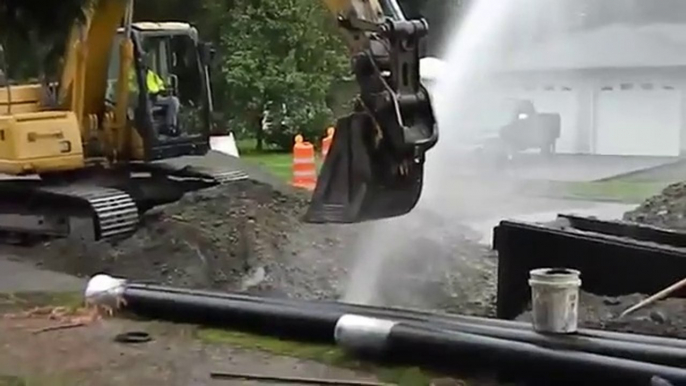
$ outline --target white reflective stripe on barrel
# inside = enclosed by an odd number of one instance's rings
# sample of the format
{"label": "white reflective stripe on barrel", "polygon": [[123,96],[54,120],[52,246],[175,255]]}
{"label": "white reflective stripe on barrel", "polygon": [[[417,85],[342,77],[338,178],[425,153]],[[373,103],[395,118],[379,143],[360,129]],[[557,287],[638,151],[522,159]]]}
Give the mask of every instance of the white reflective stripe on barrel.
{"label": "white reflective stripe on barrel", "polygon": [[299,177],[309,177],[314,176],[317,174],[313,171],[294,171],[294,176]]}

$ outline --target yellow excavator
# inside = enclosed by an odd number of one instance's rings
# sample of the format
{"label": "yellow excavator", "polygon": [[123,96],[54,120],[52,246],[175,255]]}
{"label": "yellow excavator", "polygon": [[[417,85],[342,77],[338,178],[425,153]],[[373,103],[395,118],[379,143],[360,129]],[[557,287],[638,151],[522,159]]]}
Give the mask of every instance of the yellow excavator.
{"label": "yellow excavator", "polygon": [[[133,0],[93,0],[84,23],[75,24],[66,47],[61,78],[57,84],[17,84],[0,87],[0,174],[0,232],[107,240],[123,239],[135,232],[141,215],[152,207],[180,199],[186,192],[250,178],[243,170],[202,161],[208,152],[213,110],[209,72],[214,53],[210,44],[200,41],[195,27],[179,22],[133,22]],[[438,141],[437,129],[428,92],[419,82],[419,43],[429,28],[423,20],[406,20],[395,0],[323,0],[336,17],[350,49],[352,66],[361,90],[353,114],[339,120],[333,144],[325,162],[305,220],[311,222],[356,222],[402,215],[413,209],[421,193],[425,153]]]}

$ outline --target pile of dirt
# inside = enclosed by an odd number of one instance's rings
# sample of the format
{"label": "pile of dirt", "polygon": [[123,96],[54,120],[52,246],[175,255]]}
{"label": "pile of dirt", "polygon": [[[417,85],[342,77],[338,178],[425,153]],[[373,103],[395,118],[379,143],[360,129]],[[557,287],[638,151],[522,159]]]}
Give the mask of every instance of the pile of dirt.
{"label": "pile of dirt", "polygon": [[[666,299],[646,308],[637,311],[622,318],[618,318],[622,312],[646,298],[646,295],[636,294],[617,297],[604,297],[591,294],[581,291],[579,302],[579,326],[590,328],[651,335],[666,336],[680,338],[686,338],[686,300],[674,298]],[[531,321],[531,312],[529,310],[516,319],[524,321]]]}
{"label": "pile of dirt", "polygon": [[[300,220],[308,205],[308,196],[300,192],[257,181],[249,180],[190,193],[178,202],[162,207],[146,216],[139,231],[131,237],[116,244],[86,242],[67,239],[55,240],[30,250],[11,251],[48,269],[86,277],[102,272],[135,280],[176,286],[310,299],[338,299],[354,288],[368,285],[369,280],[381,285],[369,289],[383,305],[410,306],[439,309],[454,307],[478,314],[489,313],[494,289],[484,289],[482,283],[494,283],[495,262],[485,257],[492,252],[477,243],[478,235],[468,235],[468,230],[420,211],[392,220],[351,225],[307,224]],[[375,260],[384,267],[376,277],[359,278],[348,273]],[[393,234],[390,242],[379,238],[379,229]],[[378,256],[370,256],[370,248],[377,248]],[[474,269],[465,261],[476,262]]]}
{"label": "pile of dirt", "polygon": [[[591,328],[656,335],[671,336],[686,338],[686,299],[670,298],[622,318],[617,318],[623,311],[650,295],[643,294],[635,294],[618,297],[604,297],[582,292],[580,299],[579,321],[580,325]],[[627,221],[680,231],[686,231],[686,182],[669,185],[659,194],[649,198],[636,208],[624,214],[623,219]],[[520,316],[521,320],[531,320],[528,312]]]}
{"label": "pile of dirt", "polygon": [[433,213],[418,207],[409,214],[398,218],[376,223],[358,244],[357,255],[365,261],[357,265],[351,275],[352,284],[347,293],[347,300],[378,305],[444,310],[477,315],[492,315],[494,311],[496,263],[495,253],[486,246],[478,243],[482,235],[438,213]]}
{"label": "pile of dirt", "polygon": [[304,195],[274,189],[269,185],[253,181],[243,181],[188,194],[181,200],[145,217],[141,227],[132,237],[115,244],[102,242],[92,243],[66,239],[56,240],[34,249],[26,257],[49,269],[85,277],[102,272],[131,279],[185,287],[234,291],[282,291],[294,296],[330,297],[335,290],[335,283],[321,283],[315,288],[308,288],[308,283],[302,283],[299,276],[316,276],[334,269],[332,251],[340,251],[341,242],[351,242],[345,227],[311,225],[299,222],[308,201]]}
{"label": "pile of dirt", "polygon": [[640,206],[633,210],[625,213],[624,220],[682,231],[686,231],[686,182],[679,182],[668,186],[661,193],[646,200]]}

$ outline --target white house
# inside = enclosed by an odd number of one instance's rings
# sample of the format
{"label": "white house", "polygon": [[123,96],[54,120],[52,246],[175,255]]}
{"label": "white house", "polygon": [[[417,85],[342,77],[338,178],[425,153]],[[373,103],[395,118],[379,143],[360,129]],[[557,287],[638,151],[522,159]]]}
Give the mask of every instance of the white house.
{"label": "white house", "polygon": [[686,154],[686,99],[683,95],[686,90],[686,25],[662,24],[638,27],[625,25],[613,25],[556,38],[516,52],[503,65],[501,75],[511,97],[532,99],[538,111],[561,113],[562,133],[557,145],[557,152],[565,153],[635,156],[678,156]]}

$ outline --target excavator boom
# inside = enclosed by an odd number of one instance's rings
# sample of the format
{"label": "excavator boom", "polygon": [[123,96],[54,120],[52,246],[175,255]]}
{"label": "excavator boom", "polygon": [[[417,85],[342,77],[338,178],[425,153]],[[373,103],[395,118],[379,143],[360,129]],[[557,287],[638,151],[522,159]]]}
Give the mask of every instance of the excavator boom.
{"label": "excavator boom", "polygon": [[351,223],[400,216],[412,210],[420,199],[423,183],[425,153],[437,143],[438,133],[429,93],[419,80],[419,42],[428,32],[428,24],[423,20],[407,20],[396,0],[325,0],[328,7],[336,16],[351,51],[353,70],[360,88],[360,94],[352,113],[338,121],[332,145],[319,177],[305,221],[319,223]]}

